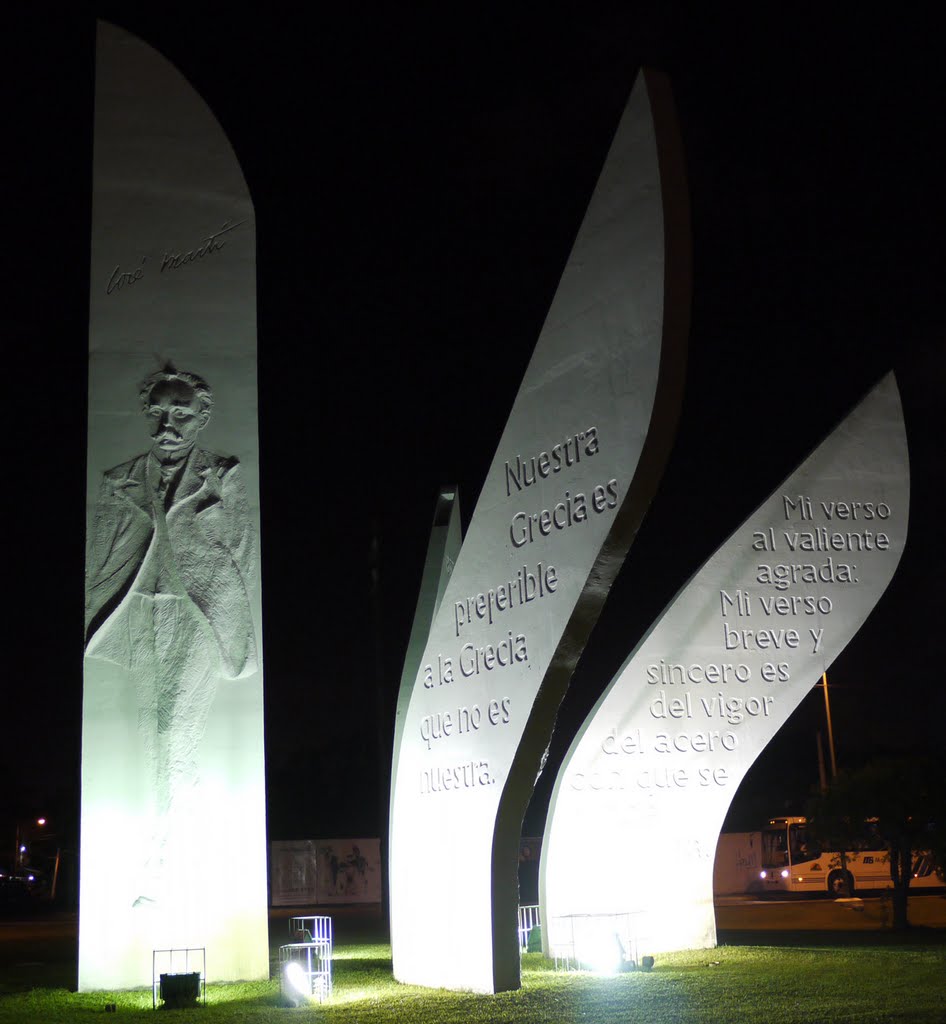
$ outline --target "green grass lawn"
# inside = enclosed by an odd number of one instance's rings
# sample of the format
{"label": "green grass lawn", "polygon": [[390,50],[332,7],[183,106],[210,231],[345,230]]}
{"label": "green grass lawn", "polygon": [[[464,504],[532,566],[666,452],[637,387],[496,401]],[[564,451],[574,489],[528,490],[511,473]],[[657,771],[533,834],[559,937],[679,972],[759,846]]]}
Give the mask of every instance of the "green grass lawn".
{"label": "green grass lawn", "polygon": [[[716,949],[658,956],[654,970],[605,978],[582,973],[557,972],[538,953],[524,956],[522,990],[493,997],[422,989],[393,982],[389,945],[365,943],[337,946],[334,968],[335,992],[331,1001],[318,1008],[283,1009],[276,981],[208,987],[206,1009],[166,1012],[175,1019],[236,1022],[271,1022],[313,1019],[350,1024],[420,1024],[427,1021],[448,1024],[554,1024],[560,1022],[671,1024],[788,1024],[797,1022],[939,1024],[946,1022],[946,948],[939,934],[924,946],[913,935],[908,942],[858,943],[852,947],[791,945],[782,934],[780,946],[721,946]],[[151,992],[76,994],[63,989],[37,988],[0,995],[0,1021],[75,1022],[152,1020]],[[115,1016],[103,1013],[107,1002],[118,1004]]]}

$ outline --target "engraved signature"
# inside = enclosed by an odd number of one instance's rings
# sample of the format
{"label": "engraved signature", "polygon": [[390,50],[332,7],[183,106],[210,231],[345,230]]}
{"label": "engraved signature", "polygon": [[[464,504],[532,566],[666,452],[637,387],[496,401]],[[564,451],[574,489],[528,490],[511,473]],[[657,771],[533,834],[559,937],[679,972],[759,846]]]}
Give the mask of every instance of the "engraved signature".
{"label": "engraved signature", "polygon": [[181,253],[164,253],[160,269],[161,274],[166,270],[177,269],[219,251],[225,246],[227,240],[221,240],[224,235],[234,230],[246,222],[246,220],[232,224],[226,221],[220,230],[207,236],[198,247]]}
{"label": "engraved signature", "polygon": [[[199,245],[186,251],[178,252],[163,252],[159,273],[177,269],[220,251],[227,244],[224,236],[248,222],[244,220],[236,223],[225,221],[219,230],[204,237]],[[106,285],[106,294],[110,295],[125,288],[130,287],[142,280],[149,255],[141,256],[140,264],[134,270],[124,270],[117,264],[112,271]]]}
{"label": "engraved signature", "polygon": [[116,265],[109,278],[106,288],[106,294],[109,295],[116,291],[120,291],[122,288],[133,285],[142,279],[144,272],[144,266],[149,256],[142,256],[141,263],[134,271],[122,271],[120,265]]}

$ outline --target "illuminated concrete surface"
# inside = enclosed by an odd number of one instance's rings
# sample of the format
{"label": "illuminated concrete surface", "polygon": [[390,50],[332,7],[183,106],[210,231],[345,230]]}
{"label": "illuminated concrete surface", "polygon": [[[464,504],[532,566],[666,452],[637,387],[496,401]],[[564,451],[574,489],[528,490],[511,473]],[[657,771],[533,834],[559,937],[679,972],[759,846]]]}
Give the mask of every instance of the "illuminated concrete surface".
{"label": "illuminated concrete surface", "polygon": [[717,840],[732,797],[753,761],[868,617],[896,570],[906,538],[909,507],[909,467],[900,397],[892,374],[887,376],[773,494],[750,516],[689,581],[630,656],[583,724],[562,764],[550,805],[540,871],[543,941],[552,952],[575,915],[601,915],[601,928],[611,927],[603,915],[626,914],[624,939],[646,953],[711,946],[716,942],[712,877]]}
{"label": "illuminated concrete surface", "polygon": [[[462,531],[459,496],[455,487],[441,489],[438,496],[425,559],[420,588],[399,687],[395,718],[395,730],[393,744],[391,794],[395,793],[405,717],[433,621],[442,601],[445,590],[456,563],[462,543]],[[389,836],[393,830],[393,818],[389,823]],[[393,798],[389,813],[393,813]]]}
{"label": "illuminated concrete surface", "polygon": [[214,116],[186,81],[160,55],[131,35],[101,22],[97,47],[90,302],[86,613],[82,754],[79,989],[135,987],[150,984],[153,948],[207,946],[210,981],[267,977],[265,838],[260,597],[254,214],[238,163]]}
{"label": "illuminated concrete surface", "polygon": [[519,391],[426,643],[407,706],[400,704],[390,851],[391,922],[395,976],[403,982],[487,992],[516,988],[520,982],[516,926],[518,843],[522,818],[545,752],[558,706],[585,641],[658,482],[676,427],[688,314],[688,252],[685,195],[666,81],[641,75],[631,95]]}

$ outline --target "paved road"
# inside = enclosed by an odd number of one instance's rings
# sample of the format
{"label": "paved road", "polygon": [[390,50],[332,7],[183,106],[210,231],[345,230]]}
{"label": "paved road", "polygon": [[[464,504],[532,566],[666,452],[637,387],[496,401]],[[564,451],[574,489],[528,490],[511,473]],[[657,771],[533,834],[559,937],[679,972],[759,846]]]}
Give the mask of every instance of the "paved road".
{"label": "paved road", "polygon": [[[865,898],[840,899],[760,900],[750,897],[720,897],[716,901],[718,931],[778,931],[793,930],[816,931],[867,931],[888,929],[891,922],[892,910],[888,899],[876,895]],[[911,925],[946,929],[946,896],[922,894],[910,896],[908,915]]]}
{"label": "paved road", "polygon": [[74,989],[77,982],[77,915],[57,913],[39,916],[26,920],[13,920],[0,917],[0,993],[17,990],[27,990],[33,987],[48,987]]}

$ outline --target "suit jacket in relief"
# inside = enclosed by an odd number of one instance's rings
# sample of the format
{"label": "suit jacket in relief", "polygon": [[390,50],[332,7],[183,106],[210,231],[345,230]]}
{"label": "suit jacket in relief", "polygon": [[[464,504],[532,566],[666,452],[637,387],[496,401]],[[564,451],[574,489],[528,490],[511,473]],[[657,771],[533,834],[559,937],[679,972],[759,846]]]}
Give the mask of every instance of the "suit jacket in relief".
{"label": "suit jacket in relief", "polygon": [[[255,575],[255,542],[238,460],[194,447],[189,455],[164,516],[178,584],[207,620],[216,639],[223,669],[228,678],[251,674],[258,666],[255,633],[249,596]],[[87,557],[86,606],[86,644],[121,610],[122,602],[132,588],[158,527],[148,475],[149,452],[105,472]]]}

